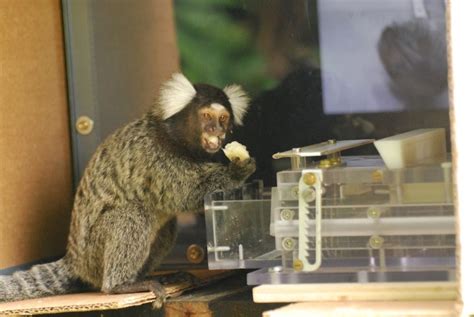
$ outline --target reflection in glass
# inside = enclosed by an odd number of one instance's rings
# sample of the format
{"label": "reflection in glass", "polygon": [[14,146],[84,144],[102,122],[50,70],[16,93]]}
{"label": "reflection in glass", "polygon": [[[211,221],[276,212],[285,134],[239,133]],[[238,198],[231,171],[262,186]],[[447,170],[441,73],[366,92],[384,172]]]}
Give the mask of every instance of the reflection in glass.
{"label": "reflection in glass", "polygon": [[[252,155],[256,157],[258,166],[255,178],[263,179],[266,186],[274,184],[276,171],[285,168],[289,162],[273,161],[271,155],[276,152],[333,139],[381,138],[417,128],[440,127],[449,130],[445,28],[445,5],[443,0],[299,0],[291,1],[279,0],[267,1],[233,0],[219,1],[211,0],[191,1],[175,0],[175,14],[182,71],[194,81],[208,82],[220,86],[235,82],[243,85],[251,94],[253,100],[243,128],[235,132],[235,138],[247,145]],[[376,150],[370,148],[363,154]]]}

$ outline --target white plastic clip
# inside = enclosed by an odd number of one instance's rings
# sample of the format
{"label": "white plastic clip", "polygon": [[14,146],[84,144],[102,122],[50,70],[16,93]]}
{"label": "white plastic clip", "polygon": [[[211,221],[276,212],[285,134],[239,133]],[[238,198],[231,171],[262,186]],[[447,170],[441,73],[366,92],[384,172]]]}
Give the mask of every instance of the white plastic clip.
{"label": "white plastic clip", "polygon": [[[299,184],[299,221],[298,258],[303,265],[301,270],[307,272],[316,270],[320,267],[322,258],[321,243],[322,245],[321,236],[322,208],[322,175],[321,170],[307,170],[302,173]],[[313,174],[310,176],[315,178],[311,185],[305,182],[305,174]],[[310,219],[310,208],[314,205],[315,213],[314,220]],[[314,252],[314,263],[309,262],[309,258],[313,258],[311,252]],[[314,251],[311,250],[313,245],[311,242],[312,238],[314,241]],[[308,191],[314,191],[314,196],[308,194]],[[314,237],[312,237],[313,228],[314,226]]]}

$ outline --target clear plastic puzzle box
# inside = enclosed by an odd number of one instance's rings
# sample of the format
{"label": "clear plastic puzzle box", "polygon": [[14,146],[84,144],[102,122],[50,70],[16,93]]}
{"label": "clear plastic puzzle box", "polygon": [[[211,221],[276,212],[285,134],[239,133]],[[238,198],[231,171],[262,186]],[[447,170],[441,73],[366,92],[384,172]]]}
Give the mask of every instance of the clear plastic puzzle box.
{"label": "clear plastic puzzle box", "polygon": [[205,198],[205,209],[209,269],[259,269],[248,274],[248,284],[340,282],[415,281],[442,281],[454,279],[455,261],[455,225],[452,193],[451,164],[447,158],[443,129],[425,129],[410,132],[375,142],[381,156],[342,156],[340,152],[355,147],[370,144],[373,140],[331,141],[275,154],[274,159],[290,158],[292,168],[277,173],[277,187],[265,188],[259,180],[232,191],[212,193]]}

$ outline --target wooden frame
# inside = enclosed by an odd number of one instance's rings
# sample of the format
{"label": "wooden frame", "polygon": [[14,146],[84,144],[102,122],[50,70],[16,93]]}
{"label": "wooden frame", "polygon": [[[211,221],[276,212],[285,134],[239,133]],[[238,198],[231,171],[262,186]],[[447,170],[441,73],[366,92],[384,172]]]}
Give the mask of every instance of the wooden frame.
{"label": "wooden frame", "polygon": [[474,21],[472,14],[474,7],[474,2],[469,0],[447,0],[448,49],[450,104],[450,112],[452,131],[451,135],[453,159],[455,191],[455,200],[457,223],[457,273],[459,295],[458,300],[458,312],[462,315],[474,314],[474,302],[472,298],[474,291],[474,254],[469,244],[474,240],[474,231],[472,227],[474,216],[472,212],[472,183],[470,183],[474,178],[474,153],[472,145],[472,140],[474,133],[473,117],[474,95],[472,74],[474,73],[474,42],[467,38],[468,32],[474,29]]}

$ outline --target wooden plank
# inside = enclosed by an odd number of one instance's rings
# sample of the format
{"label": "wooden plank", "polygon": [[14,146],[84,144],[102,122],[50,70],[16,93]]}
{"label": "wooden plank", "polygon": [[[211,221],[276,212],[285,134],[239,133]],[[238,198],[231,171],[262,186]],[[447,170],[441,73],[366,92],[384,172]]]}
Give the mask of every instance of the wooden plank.
{"label": "wooden plank", "polygon": [[263,317],[292,317],[296,316],[301,317],[334,316],[339,316],[364,317],[368,316],[375,317],[383,317],[388,316],[393,317],[397,316],[412,317],[426,316],[441,317],[456,316],[455,309],[456,302],[452,301],[420,301],[390,302],[385,301],[377,302],[372,302],[365,301],[361,302],[341,302],[336,304],[333,302],[311,302],[292,304],[275,310],[264,312]]}
{"label": "wooden plank", "polygon": [[398,283],[346,283],[316,284],[289,284],[263,285],[253,289],[253,297],[255,302],[262,303],[291,302],[339,301],[413,301],[436,300],[454,300],[457,296],[457,284],[454,282],[400,282]]}
{"label": "wooden plank", "polygon": [[169,300],[164,306],[164,315],[167,317],[186,317],[191,316],[200,317],[223,316],[229,317],[246,316],[261,316],[263,312],[281,306],[281,304],[255,304],[252,299],[251,287],[246,285],[246,274],[241,272],[223,281],[212,285]]}
{"label": "wooden plank", "polygon": [[465,31],[474,28],[474,20],[471,15],[474,8],[474,1],[461,1],[447,0],[447,6],[448,54],[448,72],[450,111],[450,115],[452,130],[451,140],[452,144],[454,194],[454,203],[456,208],[457,250],[457,277],[459,281],[459,302],[463,304],[460,308],[459,314],[465,316],[474,314],[474,303],[472,299],[474,292],[474,273],[472,269],[474,265],[474,254],[471,249],[471,244],[474,238],[474,232],[471,225],[474,220],[472,193],[472,180],[474,176],[474,166],[471,162],[474,158],[474,152],[472,146],[472,136],[474,132],[474,126],[472,122],[472,105],[474,101],[474,91],[472,87],[472,74],[474,70],[474,61],[472,57],[474,53],[474,46],[472,41],[466,40],[468,36]]}
{"label": "wooden plank", "polygon": [[239,286],[237,287],[231,287],[230,289],[212,290],[213,291],[206,290],[183,296],[167,302],[164,307],[166,317],[184,317],[192,315],[192,316],[209,317],[214,316],[210,305],[213,303],[224,299],[230,296],[244,292],[249,290],[249,288],[244,286]]}

